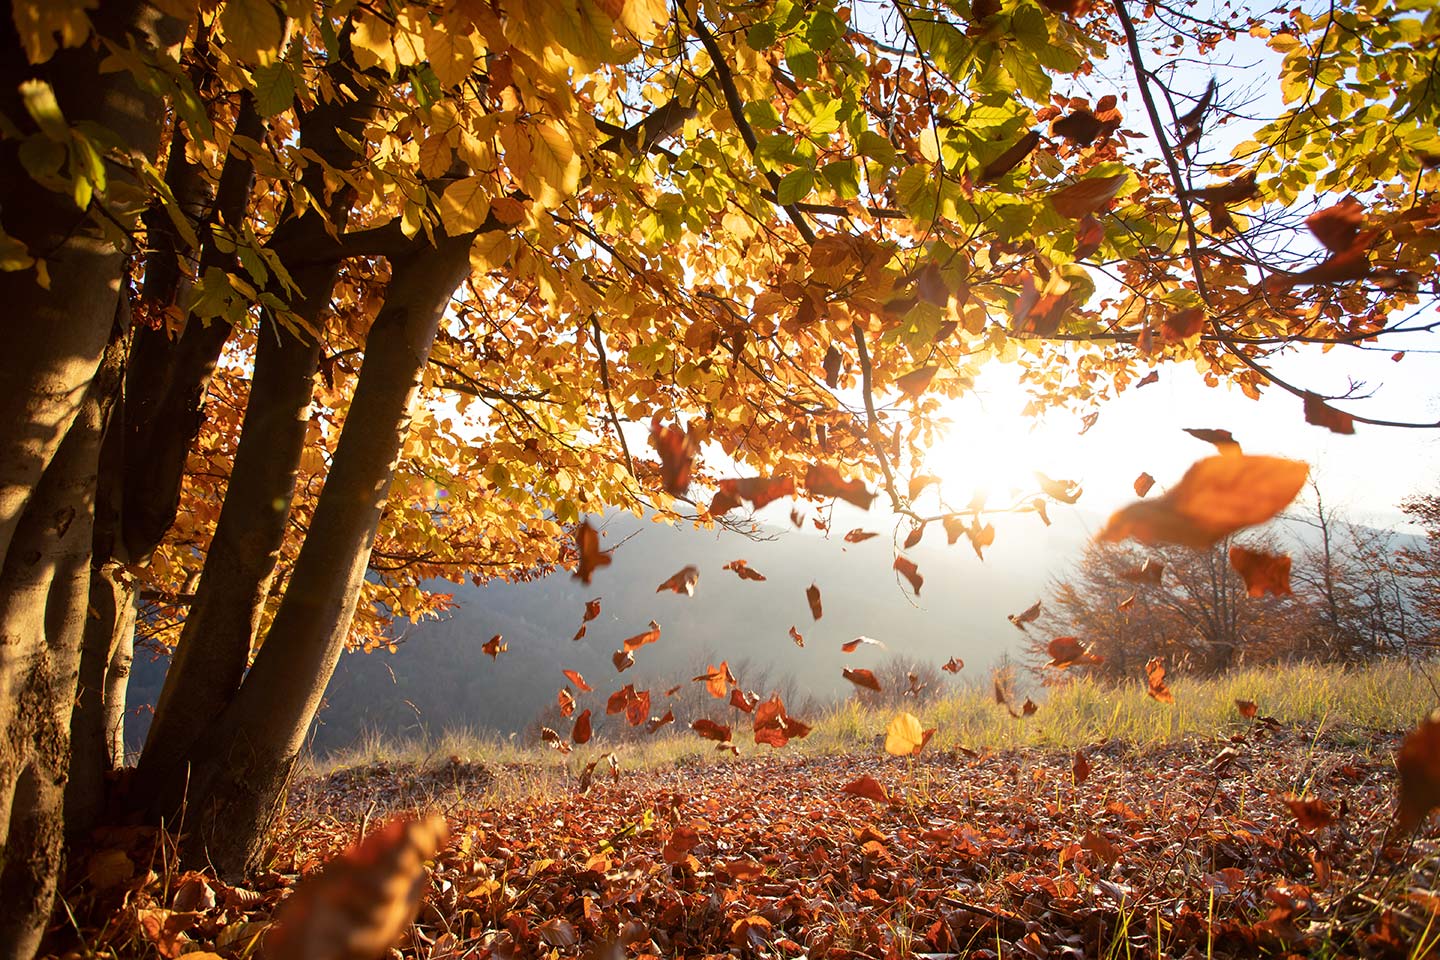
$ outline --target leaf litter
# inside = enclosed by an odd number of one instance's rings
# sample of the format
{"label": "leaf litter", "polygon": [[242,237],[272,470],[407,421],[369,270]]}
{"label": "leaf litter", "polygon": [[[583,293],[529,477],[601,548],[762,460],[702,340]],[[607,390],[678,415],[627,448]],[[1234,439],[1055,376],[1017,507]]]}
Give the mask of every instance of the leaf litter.
{"label": "leaf litter", "polygon": [[[1440,831],[1433,822],[1412,836],[1394,826],[1398,732],[1328,735],[1310,728],[1255,724],[1238,734],[1141,749],[1113,740],[1074,750],[930,750],[911,756],[817,756],[768,752],[631,774],[613,752],[570,761],[568,782],[520,801],[495,802],[488,785],[524,776],[522,763],[489,768],[457,759],[431,770],[388,762],[303,780],[294,787],[268,870],[243,887],[196,873],[166,873],[163,837],[139,827],[108,831],[86,860],[92,871],[73,907],[92,948],[127,955],[246,957],[269,937],[296,937],[271,923],[279,915],[304,924],[301,897],[346,899],[356,887],[397,890],[382,913],[395,931],[401,955],[421,957],[631,956],[888,957],[1315,956],[1406,957],[1440,925]],[[381,819],[439,805],[451,839],[430,858],[444,827],[427,820],[425,843],[386,849]],[[423,898],[411,925],[404,876],[371,877],[377,863],[406,863]],[[371,833],[361,854],[339,859],[369,824]],[[324,917],[305,936],[326,936]]]}

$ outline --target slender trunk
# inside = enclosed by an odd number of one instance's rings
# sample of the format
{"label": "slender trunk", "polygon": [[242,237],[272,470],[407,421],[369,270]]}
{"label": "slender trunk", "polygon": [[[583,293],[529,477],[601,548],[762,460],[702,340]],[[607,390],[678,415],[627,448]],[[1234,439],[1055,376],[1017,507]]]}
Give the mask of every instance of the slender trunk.
{"label": "slender trunk", "polygon": [[468,266],[469,237],[441,239],[437,250],[422,249],[395,263],[386,301],[369,332],[363,366],[332,465],[282,602],[258,656],[237,697],[193,753],[189,803],[198,821],[186,854],[195,862],[212,864],[224,875],[235,875],[258,865],[264,837],[282,798],[285,784],[342,650],[352,620],[379,521],[439,321]]}

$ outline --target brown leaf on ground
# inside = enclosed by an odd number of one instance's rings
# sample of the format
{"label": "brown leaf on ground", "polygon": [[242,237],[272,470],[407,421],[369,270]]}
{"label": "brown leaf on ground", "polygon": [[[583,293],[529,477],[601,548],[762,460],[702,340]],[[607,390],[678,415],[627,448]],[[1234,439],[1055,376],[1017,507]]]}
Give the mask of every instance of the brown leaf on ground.
{"label": "brown leaf on ground", "polygon": [[395,943],[415,916],[425,884],[425,862],[435,855],[448,835],[444,817],[434,816],[421,820],[396,820],[369,834],[363,841],[296,886],[295,891],[276,912],[274,923],[266,933],[263,948],[267,960],[376,960]]}
{"label": "brown leaf on ground", "polygon": [[1286,794],[1283,801],[1302,830],[1311,831],[1331,826],[1335,822],[1336,817],[1324,800],[1316,798],[1303,799],[1293,794]]}
{"label": "brown leaf on ground", "polygon": [[1078,787],[1084,784],[1089,777],[1092,767],[1082,751],[1076,751],[1072,765],[1072,776],[1074,784]]}
{"label": "brown leaf on ground", "polygon": [[890,798],[883,785],[869,775],[863,775],[857,779],[841,787],[842,792],[866,799],[881,803],[888,803]]}
{"label": "brown leaf on ground", "polygon": [[1249,597],[1259,597],[1268,592],[1276,596],[1292,595],[1290,583],[1291,559],[1288,555],[1277,555],[1237,545],[1229,549],[1230,565],[1244,581]]}
{"label": "brown leaf on ground", "polygon": [[1236,455],[1207,457],[1193,465],[1176,486],[1155,500],[1138,501],[1113,514],[1097,539],[1115,542],[1131,538],[1150,545],[1170,543],[1204,550],[1233,532],[1271,519],[1293,501],[1308,476],[1308,465],[1303,462],[1264,456]]}

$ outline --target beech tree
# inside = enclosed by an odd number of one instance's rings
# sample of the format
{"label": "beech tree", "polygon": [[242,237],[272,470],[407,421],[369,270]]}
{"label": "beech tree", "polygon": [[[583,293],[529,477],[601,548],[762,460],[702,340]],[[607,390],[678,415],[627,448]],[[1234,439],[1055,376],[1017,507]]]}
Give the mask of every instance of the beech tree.
{"label": "beech tree", "polygon": [[[176,651],[127,803],[170,824],[185,806],[186,855],[230,874],[255,866],[295,757],[342,649],[383,643],[385,619],[439,610],[433,577],[526,577],[575,561],[574,528],[606,506],[711,522],[757,491],[870,502],[867,478],[904,521],[986,546],[985,508],[926,482],[924,452],[945,426],[943,410],[988,362],[1016,361],[1038,409],[1090,406],[1181,360],[1254,394],[1268,383],[1302,398],[1305,419],[1344,433],[1370,421],[1269,372],[1270,359],[1301,344],[1365,346],[1396,330],[1413,330],[1437,251],[1436,10],[1338,5],[1318,19],[1297,10],[1207,21],[1157,5],[908,0],[880,9],[825,0],[738,5],[650,0],[106,1],[15,0],[0,34],[0,282],[9,354],[0,372],[0,844],[0,956],[33,954],[53,898],[65,828],[83,830],[103,809],[137,597],[157,598]],[[1269,38],[1286,106],[1229,151],[1211,145],[1217,125],[1244,119],[1211,77],[1160,69],[1157,47],[1208,55],[1243,33]],[[722,459],[766,479],[704,503]],[[1008,508],[1038,513],[1078,491],[1048,478]],[[638,441],[653,420],[661,463]]]}

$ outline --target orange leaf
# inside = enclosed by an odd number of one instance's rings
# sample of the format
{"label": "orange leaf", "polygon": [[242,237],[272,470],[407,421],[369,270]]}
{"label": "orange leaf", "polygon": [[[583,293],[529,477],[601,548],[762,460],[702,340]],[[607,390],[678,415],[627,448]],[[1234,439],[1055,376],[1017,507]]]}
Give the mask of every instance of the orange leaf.
{"label": "orange leaf", "polygon": [[649,624],[649,629],[643,632],[623,640],[622,646],[625,651],[632,653],[645,645],[656,642],[660,637],[660,625],[652,620]]}
{"label": "orange leaf", "polygon": [[612,661],[617,671],[622,673],[634,665],[636,661],[633,652],[622,649],[615,651],[612,655]]}
{"label": "orange leaf", "polygon": [[1235,702],[1236,707],[1241,716],[1246,719],[1253,719],[1256,715],[1258,711],[1258,707],[1256,703],[1252,701],[1240,699],[1236,699]]}
{"label": "orange leaf", "polygon": [[859,636],[852,640],[846,642],[841,645],[842,652],[847,653],[851,653],[858,649],[861,645],[872,645],[884,648],[883,642],[866,636]]}
{"label": "orange leaf", "polygon": [[1399,776],[1397,818],[1400,829],[1411,830],[1423,823],[1431,810],[1440,805],[1440,710],[1425,719],[1404,739],[1397,754],[1396,765]]}
{"label": "orange leaf", "polygon": [[781,696],[777,693],[755,709],[753,720],[754,739],[757,744],[764,743],[776,748],[782,747],[791,739],[798,739],[807,736],[812,729],[807,725],[787,715]]}
{"label": "orange leaf", "polygon": [[1155,481],[1153,477],[1147,472],[1142,472],[1135,480],[1133,485],[1136,495],[1143,498],[1153,488]]}
{"label": "orange leaf", "polygon": [[583,692],[591,692],[593,689],[579,672],[571,669],[563,669],[563,674]]}
{"label": "orange leaf", "polygon": [[660,456],[662,487],[673,496],[683,496],[690,486],[694,458],[699,447],[688,433],[677,426],[662,426],[657,415],[651,423],[651,441]]}
{"label": "orange leaf", "polygon": [[871,671],[866,669],[857,669],[843,668],[842,673],[845,679],[858,686],[882,693],[882,688],[879,682]]}
{"label": "orange leaf", "polygon": [[1174,703],[1174,698],[1166,682],[1166,670],[1160,658],[1156,657],[1149,660],[1145,665],[1145,671],[1147,679],[1147,692],[1149,696],[1163,703]]}
{"label": "orange leaf", "polygon": [[899,377],[895,381],[895,386],[901,393],[913,398],[919,398],[929,386],[939,369],[938,365],[917,369]]}
{"label": "orange leaf", "polygon": [[1288,555],[1276,555],[1236,545],[1229,549],[1229,558],[1231,566],[1244,580],[1249,597],[1261,597],[1268,591],[1276,596],[1290,595],[1292,591],[1290,585],[1291,559]]}
{"label": "orange leaf", "polygon": [[1050,131],[1052,137],[1057,136],[1077,145],[1090,146],[1106,127],[1089,109],[1080,108],[1065,116],[1052,121]]}
{"label": "orange leaf", "polygon": [[1074,782],[1077,787],[1083,785],[1089,777],[1091,770],[1091,765],[1082,751],[1076,751],[1072,767],[1072,774]]}
{"label": "orange leaf", "polygon": [[1229,456],[1238,454],[1242,452],[1239,444],[1229,430],[1209,428],[1183,428],[1183,431],[1195,438],[1214,445],[1220,454]]}
{"label": "orange leaf", "polygon": [[754,509],[758,510],[777,499],[793,495],[795,491],[793,479],[789,477],[771,478],[755,477],[723,479],[717,485],[718,491],[710,507],[710,514],[720,515],[740,505],[741,501],[749,501]]}
{"label": "orange leaf", "polygon": [[610,565],[613,560],[609,553],[601,552],[599,546],[599,534],[587,520],[575,528],[576,549],[578,557],[577,570],[573,576],[584,584],[589,585],[593,573],[597,568]]}
{"label": "orange leaf", "polygon": [[1325,828],[1333,824],[1336,818],[1334,814],[1322,799],[1303,799],[1288,793],[1283,799],[1302,830],[1311,831]]}
{"label": "orange leaf", "polygon": [[844,538],[845,542],[852,543],[858,543],[878,536],[877,533],[866,531],[861,528],[857,528],[848,532]]}
{"label": "orange leaf", "polygon": [[562,716],[568,718],[573,714],[575,706],[575,701],[573,696],[568,689],[563,688],[558,692],[557,701]]}
{"label": "orange leaf", "polygon": [[1025,160],[1041,141],[1041,134],[1037,131],[1033,130],[1028,132],[1011,147],[984,167],[981,171],[979,179],[982,184],[1000,179]]}
{"label": "orange leaf", "polygon": [[1306,479],[1309,467],[1303,462],[1263,456],[1236,455],[1205,458],[1192,466],[1179,483],[1155,501],[1139,501],[1115,513],[1098,536],[1103,541],[1120,541],[1130,537],[1150,545],[1168,543],[1206,549],[1233,532],[1271,519],[1293,501]]}
{"label": "orange leaf", "polygon": [[938,477],[930,475],[919,475],[914,477],[909,481],[907,493],[910,500],[914,500],[923,492],[926,487],[940,482]]}
{"label": "orange leaf", "polygon": [[678,594],[683,593],[687,596],[693,597],[695,587],[698,581],[699,569],[693,565],[687,565],[667,579],[656,588],[656,593],[669,590]]}
{"label": "orange leaf", "polygon": [[1338,204],[1315,213],[1306,218],[1305,223],[1315,237],[1333,253],[1344,253],[1354,246],[1364,219],[1364,212],[1360,203],[1352,197],[1347,197]]}
{"label": "orange leaf", "polygon": [[729,727],[708,719],[702,718],[691,722],[691,729],[704,738],[723,743],[731,741],[731,731]]}
{"label": "orange leaf", "polygon": [[876,495],[870,492],[861,480],[845,480],[834,467],[825,464],[813,463],[808,468],[804,484],[811,494],[823,497],[838,497],[862,509],[869,509]]}
{"label": "orange leaf", "polygon": [[1206,326],[1207,318],[1203,309],[1196,307],[1192,307],[1165,318],[1161,323],[1161,334],[1163,342],[1172,344],[1182,342],[1201,333]]}
{"label": "orange leaf", "polygon": [[765,581],[766,577],[754,569],[749,567],[746,561],[742,559],[738,559],[724,565],[722,569],[734,571],[741,580]]}
{"label": "orange leaf", "polygon": [[649,715],[651,700],[649,690],[635,692],[625,704],[625,713],[627,721],[631,726],[638,726],[646,722]]}
{"label": "orange leaf", "polygon": [[1051,658],[1049,666],[1061,669],[1074,665],[1096,665],[1102,663],[1104,658],[1095,654],[1074,636],[1062,636],[1054,639],[1047,645],[1047,651]]}
{"label": "orange leaf", "polygon": [[683,861],[691,850],[700,844],[701,840],[698,833],[693,827],[681,825],[674,828],[662,851],[662,858],[668,863],[675,864]]}
{"label": "orange leaf", "polygon": [[584,613],[582,619],[582,623],[594,620],[601,613],[601,598],[595,598],[586,602]]}
{"label": "orange leaf", "polygon": [[843,792],[880,803],[888,803],[890,798],[883,785],[869,775],[864,775],[840,788]]}
{"label": "orange leaf", "polygon": [[822,616],[822,610],[821,595],[818,586],[813,583],[806,591],[806,598],[814,620],[819,620]]}
{"label": "orange leaf", "polygon": [[648,722],[647,729],[648,733],[654,733],[663,726],[674,722],[675,718],[672,710],[667,709],[666,713],[662,716],[657,718],[652,717]]}
{"label": "orange leaf", "polygon": [[502,643],[502,635],[496,634],[482,645],[481,649],[483,653],[492,657],[492,659],[498,659],[498,653],[508,651],[508,644]]}
{"label": "orange leaf", "polygon": [[952,657],[941,666],[942,670],[956,675],[964,666],[964,661],[956,657]]}
{"label": "orange leaf", "polygon": [[915,563],[902,555],[896,555],[893,564],[893,568],[907,579],[917,597],[919,596],[924,580]]}
{"label": "orange leaf", "polygon": [[1320,396],[1307,392],[1303,397],[1305,421],[1313,425],[1322,426],[1333,432],[1344,435],[1353,435],[1355,431],[1353,416],[1328,405]]}
{"label": "orange leaf", "polygon": [[797,631],[796,627],[792,625],[789,629],[789,635],[795,643],[797,647],[804,648],[804,637]]}
{"label": "orange leaf", "polygon": [[1152,558],[1147,558],[1141,566],[1127,569],[1119,573],[1120,578],[1131,582],[1148,584],[1158,586],[1162,580],[1165,564]]}
{"label": "orange leaf", "polygon": [[1033,622],[1038,619],[1042,608],[1042,601],[1037,600],[1033,605],[1021,613],[1017,614],[1008,615],[1007,619],[1018,628],[1024,630],[1026,624]]}
{"label": "orange leaf", "polygon": [[1049,198],[1057,213],[1070,219],[1079,220],[1104,208],[1117,194],[1127,180],[1127,174],[1122,173],[1106,177],[1100,177],[1077,181],[1051,194]]}

